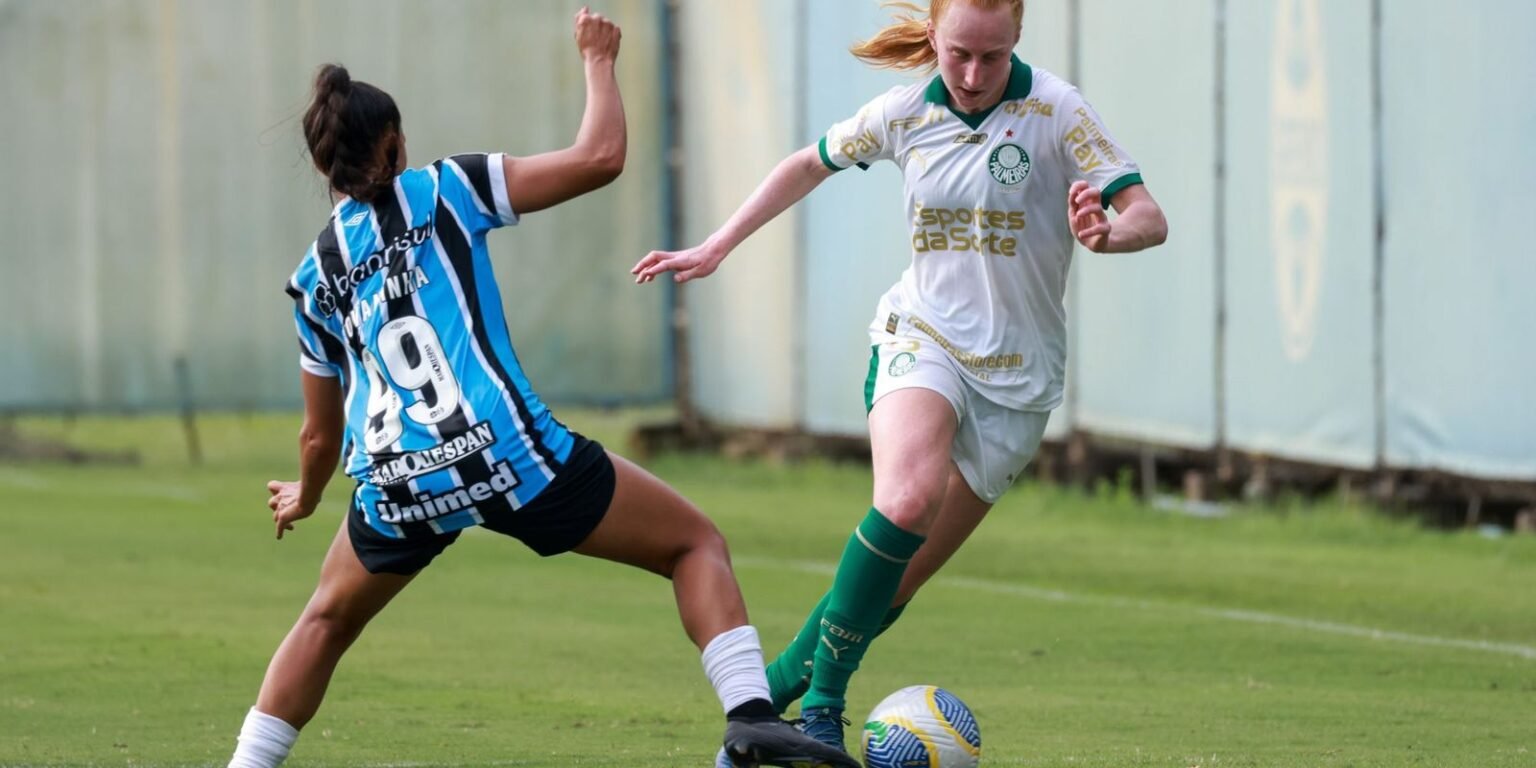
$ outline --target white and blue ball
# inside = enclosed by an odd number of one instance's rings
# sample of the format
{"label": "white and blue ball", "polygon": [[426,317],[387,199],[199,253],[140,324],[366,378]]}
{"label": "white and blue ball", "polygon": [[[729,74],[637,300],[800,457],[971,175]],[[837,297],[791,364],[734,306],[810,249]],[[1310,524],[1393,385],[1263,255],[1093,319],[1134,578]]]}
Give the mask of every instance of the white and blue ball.
{"label": "white and blue ball", "polygon": [[978,723],[968,707],[952,693],[935,686],[918,685],[902,688],[881,701],[870,714],[864,726],[862,744],[866,768],[976,768],[982,751]]}

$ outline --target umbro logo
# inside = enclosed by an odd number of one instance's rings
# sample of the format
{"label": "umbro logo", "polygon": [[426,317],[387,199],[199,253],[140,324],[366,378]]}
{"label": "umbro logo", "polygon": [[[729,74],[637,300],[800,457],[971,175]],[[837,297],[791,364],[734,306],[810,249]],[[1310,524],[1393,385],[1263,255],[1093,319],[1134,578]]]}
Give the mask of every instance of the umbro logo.
{"label": "umbro logo", "polygon": [[360,211],[350,217],[344,222],[346,226],[356,226],[366,219],[369,211],[363,210],[365,211]]}

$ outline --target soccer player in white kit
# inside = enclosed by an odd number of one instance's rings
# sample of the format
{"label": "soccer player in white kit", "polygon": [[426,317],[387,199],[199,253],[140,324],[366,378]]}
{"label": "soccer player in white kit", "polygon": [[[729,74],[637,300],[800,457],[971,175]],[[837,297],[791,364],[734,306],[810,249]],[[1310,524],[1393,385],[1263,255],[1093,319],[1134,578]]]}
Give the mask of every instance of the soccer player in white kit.
{"label": "soccer player in white kit", "polygon": [[785,158],[725,224],[696,248],[647,254],[632,270],[643,283],[669,271],[677,283],[706,276],[745,238],[838,171],[889,159],[902,170],[913,263],[881,300],[870,327],[873,350],[865,392],[874,471],[873,507],[850,537],[830,591],[812,611],[803,630],[768,670],[775,706],[782,709],[801,696],[805,732],[841,748],[847,684],[872,639],[895,619],[917,590],[952,556],[1036,452],[1050,412],[1063,400],[1066,347],[1064,296],[1074,239],[1093,252],[1134,252],[1164,243],[1168,229],[1162,211],[1146,189],[1137,166],[1073,85],[1014,56],[1023,18],[1023,0],[933,0],[928,12],[902,3],[911,13],[851,50],[856,57],[880,67],[940,70],[930,81],[890,89],[829,130],[820,141]]}

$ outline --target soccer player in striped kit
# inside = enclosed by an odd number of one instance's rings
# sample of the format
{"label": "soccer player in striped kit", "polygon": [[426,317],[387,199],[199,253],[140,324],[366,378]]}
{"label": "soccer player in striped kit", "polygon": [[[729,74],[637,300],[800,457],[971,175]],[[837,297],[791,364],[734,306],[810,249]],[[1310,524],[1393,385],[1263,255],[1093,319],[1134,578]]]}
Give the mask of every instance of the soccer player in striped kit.
{"label": "soccer player in striped kit", "polygon": [[923,70],[937,66],[938,76],[879,95],[812,145],[785,158],[729,220],[704,243],[684,251],[647,253],[631,270],[642,283],[670,271],[678,282],[709,276],[740,242],[838,171],[889,159],[902,170],[913,262],[882,299],[870,327],[872,348],[865,390],[874,475],[873,506],[850,537],[830,589],[787,649],[768,668],[774,703],[780,712],[801,695],[803,729],[826,743],[842,747],[846,689],[871,640],[896,620],[917,590],[954,554],[1037,451],[1050,411],[1062,402],[1067,340],[1063,301],[1074,238],[1092,252],[1134,252],[1163,243],[1168,230],[1162,211],[1144,186],[1138,167],[1071,83],[1014,57],[1024,11],[1022,0],[934,0],[927,12],[906,3],[892,3],[913,12],[852,49],[855,56],[876,66]]}
{"label": "soccer player in striped kit", "polygon": [[348,513],[327,554],[315,593],[270,663],[257,700],[246,719],[230,766],[270,768],[280,763],[319,706],[339,658],[373,617],[466,528],[477,525],[518,539],[544,557],[570,551],[638,566],[672,580],[684,629],[701,650],[703,666],[727,713],[724,747],[738,764],[856,766],[855,762],[782,722],[771,707],[759,641],[746,612],[722,536],[706,517],[663,482],[559,423],[533,392],[512,347],[485,240],[486,232],[612,182],[622,170],[626,151],[626,126],[614,70],[621,32],[611,21],[583,9],[575,18],[575,41],[585,67],[587,105],[575,142],[567,149],[526,157],[485,154],[458,155],[408,170],[399,112],[390,96],[332,64],[321,68],[302,126],[315,166],[328,180],[337,204],[287,286],[295,304],[306,415],[300,437],[300,481],[268,484],[277,538],[313,513],[342,452],[347,473],[357,481]]}

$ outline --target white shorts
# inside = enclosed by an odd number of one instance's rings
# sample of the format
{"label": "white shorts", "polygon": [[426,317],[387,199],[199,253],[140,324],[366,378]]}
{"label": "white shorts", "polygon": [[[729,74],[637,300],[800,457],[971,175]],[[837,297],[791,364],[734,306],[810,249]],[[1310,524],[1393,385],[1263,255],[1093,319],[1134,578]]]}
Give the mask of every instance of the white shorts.
{"label": "white shorts", "polygon": [[922,388],[936,392],[947,399],[955,411],[958,426],[951,448],[951,457],[972,490],[984,501],[995,504],[1038,451],[1049,416],[1049,411],[1023,411],[1009,408],[988,400],[969,384],[959,365],[948,353],[931,341],[872,332],[873,348],[865,392],[866,409],[870,411],[884,394],[906,388]]}

